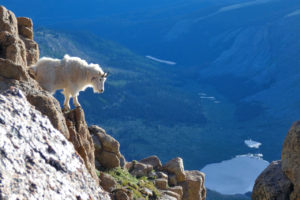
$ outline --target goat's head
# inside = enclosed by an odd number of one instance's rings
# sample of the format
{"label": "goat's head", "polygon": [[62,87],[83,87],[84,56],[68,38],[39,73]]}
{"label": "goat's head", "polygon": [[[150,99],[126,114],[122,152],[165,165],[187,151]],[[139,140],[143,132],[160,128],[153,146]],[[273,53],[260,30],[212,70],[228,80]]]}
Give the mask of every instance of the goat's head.
{"label": "goat's head", "polygon": [[107,78],[108,74],[109,73],[103,73],[99,72],[96,77],[95,75],[92,79],[92,81],[93,89],[95,93],[103,93],[104,91],[104,84]]}

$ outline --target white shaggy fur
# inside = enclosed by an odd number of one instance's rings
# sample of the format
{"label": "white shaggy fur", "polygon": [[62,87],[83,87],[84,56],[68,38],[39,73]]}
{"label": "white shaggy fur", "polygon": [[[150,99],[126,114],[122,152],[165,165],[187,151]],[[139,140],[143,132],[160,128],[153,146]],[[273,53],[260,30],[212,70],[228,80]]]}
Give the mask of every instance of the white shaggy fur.
{"label": "white shaggy fur", "polygon": [[80,91],[84,91],[88,87],[93,87],[94,92],[100,93],[104,92],[104,83],[108,74],[104,72],[98,64],[89,64],[84,60],[77,57],[71,57],[66,54],[62,60],[45,57],[41,58],[35,65],[30,68],[31,72],[35,75],[36,79],[43,88],[53,94],[57,89],[63,89],[63,93],[65,98],[64,105],[64,109],[70,110],[69,99],[73,96],[73,103],[76,107],[80,106],[78,100],[78,96]]}

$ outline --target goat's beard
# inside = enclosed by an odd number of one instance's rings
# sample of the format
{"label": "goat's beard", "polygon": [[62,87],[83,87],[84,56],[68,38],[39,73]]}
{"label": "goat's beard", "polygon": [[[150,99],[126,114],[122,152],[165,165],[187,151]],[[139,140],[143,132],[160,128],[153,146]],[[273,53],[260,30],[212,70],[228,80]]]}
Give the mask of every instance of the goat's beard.
{"label": "goat's beard", "polygon": [[103,93],[104,91],[99,90],[96,88],[97,89],[93,88],[93,92],[96,93]]}

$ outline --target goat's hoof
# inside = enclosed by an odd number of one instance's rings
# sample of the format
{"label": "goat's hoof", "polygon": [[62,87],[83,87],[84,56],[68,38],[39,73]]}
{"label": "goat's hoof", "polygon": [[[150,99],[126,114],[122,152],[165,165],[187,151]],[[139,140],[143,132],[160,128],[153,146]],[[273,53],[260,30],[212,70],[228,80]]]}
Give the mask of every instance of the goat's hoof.
{"label": "goat's hoof", "polygon": [[68,108],[64,107],[62,110],[63,112],[67,112],[70,111],[70,108]]}

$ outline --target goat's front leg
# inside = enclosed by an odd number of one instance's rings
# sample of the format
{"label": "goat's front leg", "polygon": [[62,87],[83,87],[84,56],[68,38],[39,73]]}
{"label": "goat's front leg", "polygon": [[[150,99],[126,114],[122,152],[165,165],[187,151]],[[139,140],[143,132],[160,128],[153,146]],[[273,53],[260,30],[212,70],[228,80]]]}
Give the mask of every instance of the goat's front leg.
{"label": "goat's front leg", "polygon": [[73,97],[73,105],[76,107],[81,107],[80,103],[78,101],[78,96],[74,96],[76,97]]}
{"label": "goat's front leg", "polygon": [[70,101],[70,96],[65,94],[64,97],[65,95],[64,106],[64,110],[70,110],[69,99]]}

